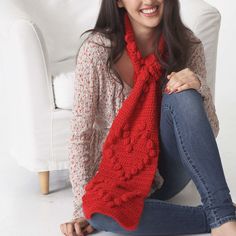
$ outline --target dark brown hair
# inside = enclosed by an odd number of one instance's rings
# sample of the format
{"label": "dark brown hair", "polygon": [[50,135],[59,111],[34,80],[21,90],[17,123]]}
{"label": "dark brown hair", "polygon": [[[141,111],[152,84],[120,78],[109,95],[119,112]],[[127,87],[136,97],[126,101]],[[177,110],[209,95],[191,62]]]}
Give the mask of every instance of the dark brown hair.
{"label": "dark brown hair", "polygon": [[[164,69],[166,73],[163,79],[165,80],[166,75],[174,71],[178,71],[184,69],[187,62],[188,54],[190,47],[192,43],[201,43],[196,37],[194,41],[190,40],[189,33],[193,34],[192,30],[185,26],[181,19],[180,14],[179,0],[164,0],[164,4],[163,15],[160,23],[157,28],[157,36],[162,32],[167,46],[168,56],[169,54],[168,61],[164,61],[159,55],[157,51],[155,53]],[[101,33],[112,42],[111,47],[107,61],[107,66],[109,73],[112,69],[119,79],[123,87],[124,86],[123,82],[120,78],[118,73],[114,70],[113,65],[118,61],[122,54],[125,48],[126,44],[124,38],[124,15],[126,10],[123,8],[118,8],[116,0],[102,0],[102,1],[98,17],[94,28],[86,31],[83,34],[90,32],[94,33],[98,32]],[[158,41],[160,38],[158,36]]]}

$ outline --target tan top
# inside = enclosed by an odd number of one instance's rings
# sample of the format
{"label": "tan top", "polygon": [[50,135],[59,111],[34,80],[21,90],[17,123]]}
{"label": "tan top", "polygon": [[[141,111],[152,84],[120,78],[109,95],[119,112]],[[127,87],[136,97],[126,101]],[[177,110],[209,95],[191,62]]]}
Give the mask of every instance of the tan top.
{"label": "tan top", "polygon": [[[117,77],[112,71],[112,79],[106,68],[106,63],[108,55],[110,49],[105,48],[95,43],[98,43],[106,46],[110,46],[110,40],[106,39],[102,34],[97,33],[89,35],[88,39],[83,43],[79,51],[75,71],[74,94],[74,98],[71,123],[71,135],[69,145],[69,175],[72,186],[74,210],[73,215],[73,219],[84,216],[82,208],[82,197],[85,191],[83,188],[87,183],[95,174],[98,168],[101,158],[102,145],[106,137],[114,119],[123,102],[129,95],[132,88],[124,82],[124,89],[121,93],[122,86]],[[197,91],[202,95],[207,116],[209,120],[215,136],[216,137],[219,131],[219,122],[215,110],[210,89],[207,84],[204,51],[202,43],[195,45],[192,49],[186,66],[196,73],[201,82],[201,87]],[[150,191],[149,195],[156,189],[161,187],[164,180],[157,170],[152,187]]]}

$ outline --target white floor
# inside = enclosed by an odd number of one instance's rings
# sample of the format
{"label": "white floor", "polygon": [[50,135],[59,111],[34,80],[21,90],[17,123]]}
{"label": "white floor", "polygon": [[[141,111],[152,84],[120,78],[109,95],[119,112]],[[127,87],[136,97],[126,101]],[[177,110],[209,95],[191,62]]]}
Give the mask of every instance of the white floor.
{"label": "white floor", "polygon": [[[38,178],[37,174],[32,173],[17,165],[14,159],[4,153],[0,153],[1,157],[0,174],[0,186],[1,190],[0,197],[0,235],[7,236],[17,235],[18,236],[57,236],[62,235],[59,228],[59,224],[71,219],[72,209],[72,197],[71,186],[68,177],[68,170],[51,172],[50,182],[51,192],[49,195],[41,195],[39,191]],[[236,185],[235,181],[236,177],[236,164],[235,159],[236,151],[234,148],[235,142],[234,136],[236,125],[236,117],[235,102],[231,100],[231,103],[223,104],[220,99],[217,102],[218,115],[220,119],[220,124],[221,130],[217,140],[227,181],[230,188],[233,200],[236,201]],[[173,202],[184,204],[195,205],[199,203],[200,199],[194,184],[190,182],[186,189],[179,195],[174,198]],[[114,235],[108,233],[100,232],[95,235],[103,236]]]}

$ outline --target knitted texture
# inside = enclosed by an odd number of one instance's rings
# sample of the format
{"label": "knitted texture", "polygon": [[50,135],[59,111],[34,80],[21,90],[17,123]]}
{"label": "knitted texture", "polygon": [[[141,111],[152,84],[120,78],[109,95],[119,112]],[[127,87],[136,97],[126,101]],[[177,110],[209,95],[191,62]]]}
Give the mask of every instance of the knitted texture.
{"label": "knitted texture", "polygon": [[[92,214],[98,212],[109,216],[116,220],[119,224],[128,230],[132,230],[137,229],[144,205],[144,200],[147,196],[149,192],[158,166],[159,148],[159,135],[160,113],[162,93],[160,87],[160,79],[164,72],[159,62],[154,54],[150,54],[144,59],[137,48],[131,23],[127,14],[125,16],[125,32],[126,49],[134,68],[134,86],[128,98],[123,102],[122,106],[114,120],[102,148],[102,158],[96,174],[85,186],[86,191],[82,198],[82,205],[85,217],[91,219]],[[161,35],[158,46],[158,50],[161,56],[164,57],[165,45],[163,35]]]}

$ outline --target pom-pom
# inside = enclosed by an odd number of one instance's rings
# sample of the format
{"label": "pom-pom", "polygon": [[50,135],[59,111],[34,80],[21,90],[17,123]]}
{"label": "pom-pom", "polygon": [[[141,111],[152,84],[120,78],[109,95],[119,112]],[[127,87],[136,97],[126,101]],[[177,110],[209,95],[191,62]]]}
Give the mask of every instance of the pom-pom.
{"label": "pom-pom", "polygon": [[138,125],[138,129],[141,131],[145,130],[146,126],[146,123],[144,122]]}
{"label": "pom-pom", "polygon": [[151,157],[155,157],[157,154],[156,150],[152,149],[149,151],[149,156]]}
{"label": "pom-pom", "polygon": [[113,166],[115,170],[119,170],[123,167],[118,163],[117,163]]}
{"label": "pom-pom", "polygon": [[129,199],[129,195],[127,195],[126,193],[121,196],[121,200],[124,202],[127,202]]}
{"label": "pom-pom", "polygon": [[134,175],[138,173],[138,172],[137,168],[132,168],[131,173]]}
{"label": "pom-pom", "polygon": [[123,203],[122,202],[120,198],[115,198],[114,201],[115,204],[119,206]]}
{"label": "pom-pom", "polygon": [[129,145],[125,148],[128,153],[132,152],[133,150],[133,149],[132,145]]}
{"label": "pom-pom", "polygon": [[150,139],[148,139],[147,144],[148,145],[146,145],[148,149],[152,149],[154,146],[154,142]]}
{"label": "pom-pom", "polygon": [[138,164],[138,170],[142,170],[144,167],[145,166],[143,162],[142,162]]}
{"label": "pom-pom", "polygon": [[145,165],[148,164],[149,158],[147,155],[145,156],[144,156],[143,160],[142,160]]}

